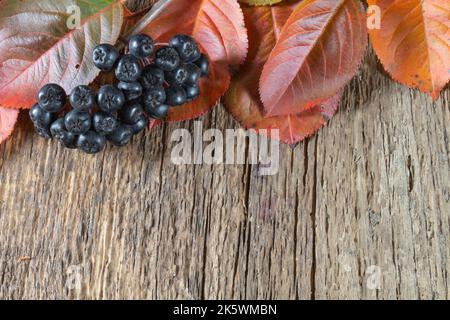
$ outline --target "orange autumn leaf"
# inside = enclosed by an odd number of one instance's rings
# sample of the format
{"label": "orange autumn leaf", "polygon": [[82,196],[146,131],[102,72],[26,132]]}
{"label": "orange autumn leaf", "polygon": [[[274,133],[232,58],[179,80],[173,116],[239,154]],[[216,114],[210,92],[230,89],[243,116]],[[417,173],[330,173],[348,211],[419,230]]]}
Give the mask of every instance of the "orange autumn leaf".
{"label": "orange autumn leaf", "polygon": [[246,128],[250,128],[270,135],[270,131],[259,131],[263,129],[279,129],[279,139],[288,144],[293,145],[314,133],[324,125],[327,119],[333,116],[339,102],[340,94],[335,96],[327,102],[300,113],[283,116],[264,117],[262,104],[259,97],[258,88],[259,80],[263,67],[279,36],[282,27],[296,6],[282,4],[274,7],[264,7],[243,9],[248,29],[249,36],[250,50],[247,61],[243,68],[233,80],[224,100],[226,109],[233,115],[236,120]]}
{"label": "orange autumn leaf", "polygon": [[412,88],[417,88],[437,99],[441,91],[450,79],[450,1],[446,0],[369,0],[369,5],[377,5],[381,10],[381,28],[369,30],[370,37],[374,48],[385,68],[395,80]]}
{"label": "orange autumn leaf", "polygon": [[260,90],[261,96],[267,116],[284,115],[301,112],[310,108],[332,97],[346,85],[357,72],[365,51],[367,43],[367,37],[366,16],[361,2],[353,0],[304,0],[297,7],[287,21],[281,32],[277,43],[264,67],[260,82]]}
{"label": "orange autumn leaf", "polygon": [[0,107],[0,144],[8,138],[12,132],[17,121],[19,111],[15,109],[11,109],[2,107]]}
{"label": "orange autumn leaf", "polygon": [[171,109],[168,119],[170,121],[180,121],[195,118],[210,110],[219,100],[228,88],[230,83],[230,74],[228,69],[230,65],[240,65],[246,58],[248,47],[248,41],[242,11],[237,0],[173,0],[161,13],[158,17],[145,28],[144,32],[161,42],[166,42],[176,34],[181,33],[193,36],[207,55],[210,61],[210,72],[208,77],[202,79],[200,84],[201,96],[193,102]]}

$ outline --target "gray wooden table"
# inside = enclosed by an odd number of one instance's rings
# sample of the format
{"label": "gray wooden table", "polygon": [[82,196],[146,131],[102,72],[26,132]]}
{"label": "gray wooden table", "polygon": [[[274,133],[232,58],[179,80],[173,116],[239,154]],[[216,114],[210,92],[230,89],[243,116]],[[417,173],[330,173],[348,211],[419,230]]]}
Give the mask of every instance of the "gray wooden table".
{"label": "gray wooden table", "polygon": [[[33,134],[25,115],[11,139],[0,147],[0,298],[115,298],[181,298],[185,299],[214,298],[287,299],[362,298],[366,299],[449,298],[450,148],[450,93],[447,89],[436,103],[423,94],[393,83],[377,70],[376,60],[370,54],[361,73],[346,89],[339,112],[319,134],[302,143],[294,150],[287,146],[281,146],[280,172],[274,176],[259,176],[255,165],[200,165],[174,166],[169,158],[173,146],[169,138],[176,127],[192,130],[193,122],[165,125],[137,137],[130,146],[120,150],[111,148],[99,156],[93,157],[65,150],[56,143],[42,141]],[[202,118],[205,128],[237,128],[237,123],[220,106]]]}

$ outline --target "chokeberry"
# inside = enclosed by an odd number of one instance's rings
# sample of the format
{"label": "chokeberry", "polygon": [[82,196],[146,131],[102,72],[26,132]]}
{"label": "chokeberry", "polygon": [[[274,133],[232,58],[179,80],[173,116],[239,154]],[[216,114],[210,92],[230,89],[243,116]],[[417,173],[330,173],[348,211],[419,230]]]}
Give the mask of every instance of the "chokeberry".
{"label": "chokeberry", "polygon": [[117,49],[113,46],[109,44],[100,44],[94,48],[93,53],[93,61],[95,66],[101,70],[106,71],[111,71],[114,66],[116,62],[119,57],[119,53]]}
{"label": "chokeberry", "polygon": [[125,102],[125,97],[122,91],[113,85],[105,85],[100,88],[98,93],[97,100],[98,105],[100,109],[106,112],[111,112],[109,113],[115,112],[121,109]]}
{"label": "chokeberry", "polygon": [[180,86],[176,85],[171,85],[167,90],[166,95],[167,93],[167,98],[166,103],[170,106],[179,106],[187,102],[187,95],[185,90]]}
{"label": "chokeberry", "polygon": [[88,86],[81,85],[74,88],[69,97],[69,101],[72,107],[75,109],[82,111],[88,111],[92,109],[94,107],[95,103],[95,96],[94,94]]}
{"label": "chokeberry", "polygon": [[117,86],[124,93],[126,100],[130,101],[139,98],[142,94],[143,90],[142,85],[138,82],[130,82],[132,83],[126,82],[119,82]]}
{"label": "chokeberry", "polygon": [[93,117],[93,126],[96,132],[102,135],[107,135],[111,134],[118,128],[120,124],[116,117],[112,114],[100,111],[100,112],[95,113]]}
{"label": "chokeberry", "polygon": [[162,104],[154,107],[145,107],[145,111],[148,116],[154,119],[160,120],[166,118],[169,112],[169,106],[165,104]]}
{"label": "chokeberry", "polygon": [[165,83],[165,78],[164,71],[154,65],[150,65],[146,67],[145,67],[143,71],[142,76],[140,80],[141,84],[144,89],[148,90],[152,88],[161,86]]}
{"label": "chokeberry", "polygon": [[188,76],[184,83],[186,85],[192,86],[197,85],[201,77],[201,70],[197,65],[190,63],[189,64],[185,64],[184,67],[187,70]]}
{"label": "chokeberry", "polygon": [[55,113],[62,110],[65,105],[67,96],[63,88],[56,84],[50,83],[41,88],[38,94],[38,98],[39,104],[44,111]]}
{"label": "chokeberry", "polygon": [[154,108],[159,105],[163,104],[166,100],[166,93],[165,89],[161,86],[162,87],[156,87],[149,90],[146,90],[143,95],[142,101],[145,107]]}
{"label": "chokeberry", "polygon": [[103,136],[93,131],[89,131],[85,133],[80,135],[77,142],[79,148],[83,151],[89,154],[94,154],[100,152],[105,147],[106,143],[106,138]]}
{"label": "chokeberry", "polygon": [[35,125],[43,126],[45,127],[49,126],[52,121],[53,117],[51,113],[43,110],[40,106],[39,104],[35,104],[31,109],[29,112],[30,118]]}
{"label": "chokeberry", "polygon": [[193,86],[186,87],[184,88],[186,92],[187,97],[187,101],[192,101],[198,98],[200,94],[200,87],[197,85]]}
{"label": "chokeberry", "polygon": [[87,112],[75,110],[73,110],[66,114],[66,115],[64,119],[66,129],[70,132],[77,135],[80,134],[85,133],[90,130],[92,122],[91,116]]}
{"label": "chokeberry", "polygon": [[50,129],[51,135],[58,140],[62,138],[66,132],[68,132],[65,125],[65,121],[64,118],[60,118],[51,124]]}
{"label": "chokeberry", "polygon": [[135,123],[131,125],[131,129],[134,135],[144,130],[149,125],[149,121],[147,117],[146,116],[142,114],[139,118]]}
{"label": "chokeberry", "polygon": [[47,140],[51,139],[51,133],[49,128],[47,127],[49,126],[42,126],[38,124],[35,124],[35,130],[38,135]]}
{"label": "chokeberry", "polygon": [[133,135],[133,131],[130,125],[121,124],[111,135],[109,135],[106,137],[112,144],[119,147],[124,146],[129,143]]}
{"label": "chokeberry", "polygon": [[142,73],[142,69],[139,63],[139,61],[135,56],[130,54],[126,54],[120,59],[115,70],[116,78],[120,81],[129,82],[133,82],[137,81],[140,77]]}
{"label": "chokeberry", "polygon": [[158,50],[157,51],[155,55],[155,60],[154,62],[156,66],[164,71],[172,71],[180,65],[180,57],[176,49],[175,49],[171,47],[163,47]]}
{"label": "chokeberry", "polygon": [[200,68],[201,72],[201,77],[204,77],[208,75],[209,71],[209,60],[206,55],[202,54],[200,58],[194,63]]}
{"label": "chokeberry", "polygon": [[50,127],[50,131],[52,136],[53,137],[60,141],[65,147],[71,146],[75,147],[76,137],[76,135],[66,130],[64,118],[61,118],[52,123]]}
{"label": "chokeberry", "polygon": [[119,113],[122,121],[128,124],[133,124],[137,122],[142,116],[144,112],[142,106],[139,101],[135,100],[129,102],[123,107]]}
{"label": "chokeberry", "polygon": [[140,34],[132,36],[129,42],[129,52],[133,55],[139,58],[145,58],[149,57],[153,53],[155,46],[154,40],[150,37],[147,35],[143,34]]}
{"label": "chokeberry", "polygon": [[166,78],[169,84],[172,85],[183,85],[188,79],[190,75],[189,72],[188,68],[186,64],[181,64],[183,65],[178,66],[174,71],[166,73]]}
{"label": "chokeberry", "polygon": [[197,44],[193,38],[187,35],[179,34],[174,37],[170,40],[169,45],[177,50],[181,59],[186,62],[193,62],[199,59],[201,55],[200,49]]}

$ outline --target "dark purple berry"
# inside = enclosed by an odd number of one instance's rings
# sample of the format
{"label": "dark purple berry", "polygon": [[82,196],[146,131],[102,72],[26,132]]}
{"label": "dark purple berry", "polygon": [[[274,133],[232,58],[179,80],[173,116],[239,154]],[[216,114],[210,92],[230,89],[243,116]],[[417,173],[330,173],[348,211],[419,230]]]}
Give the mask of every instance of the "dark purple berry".
{"label": "dark purple berry", "polygon": [[44,111],[55,113],[60,111],[64,108],[66,101],[67,96],[63,88],[59,85],[50,83],[41,88],[38,94],[38,98],[39,104]]}
{"label": "dark purple berry", "polygon": [[75,109],[82,111],[88,111],[92,109],[94,107],[95,103],[95,96],[91,89],[87,86],[82,85],[73,89],[73,90],[70,95],[69,99],[71,106]]}
{"label": "dark purple berry", "polygon": [[134,135],[142,131],[149,126],[149,122],[148,118],[144,115],[142,114],[139,118],[135,123],[131,125],[131,129]]}
{"label": "dark purple berry", "polygon": [[198,85],[196,86],[192,86],[186,87],[184,88],[186,92],[187,97],[187,101],[192,101],[198,98],[200,94],[200,89]]}
{"label": "dark purple berry", "polygon": [[156,66],[164,71],[172,71],[180,65],[180,57],[176,49],[175,49],[171,47],[163,47],[156,51],[155,60],[154,62]]}
{"label": "dark purple berry", "polygon": [[139,58],[146,58],[152,55],[155,47],[154,41],[152,38],[145,34],[140,34],[132,36],[129,42],[129,50],[131,54]]}
{"label": "dark purple berry", "polygon": [[38,124],[35,124],[35,130],[38,135],[43,138],[47,140],[51,139],[51,133],[49,128],[47,127],[49,126],[42,126]]}
{"label": "dark purple berry", "polygon": [[208,75],[209,71],[209,60],[206,55],[202,54],[200,58],[194,63],[200,68],[201,72],[201,77],[204,77]]}
{"label": "dark purple berry", "polygon": [[95,66],[101,70],[108,71],[112,70],[116,62],[119,57],[119,53],[117,49],[113,46],[109,44],[100,44],[94,48],[93,53],[93,61]]}
{"label": "dark purple berry", "polygon": [[109,141],[114,145],[120,147],[124,146],[129,143],[133,135],[133,131],[131,127],[131,126],[123,124],[122,124],[110,135],[107,136],[108,141]]}
{"label": "dark purple berry", "polygon": [[126,100],[130,101],[139,98],[142,94],[143,90],[142,85],[138,82],[130,82],[132,83],[126,82],[119,82],[117,86],[121,90],[122,90],[125,96]]}
{"label": "dark purple berry", "polygon": [[151,88],[163,86],[165,79],[164,71],[154,65],[149,65],[144,68],[141,79],[140,81],[143,88],[147,90],[151,89]]}
{"label": "dark purple berry", "polygon": [[165,104],[160,104],[162,105],[155,106],[154,108],[150,107],[145,107],[145,111],[148,116],[154,119],[160,120],[163,119],[168,115],[170,107],[169,106]]}
{"label": "dark purple berry", "polygon": [[178,106],[182,105],[187,102],[187,96],[186,92],[181,86],[173,85],[172,86],[168,88],[166,93],[167,95],[166,103],[170,106]]}
{"label": "dark purple berry", "polygon": [[166,93],[164,88],[162,87],[156,87],[151,89],[144,92],[142,99],[142,101],[145,107],[154,108],[166,102]]}
{"label": "dark purple berry", "polygon": [[65,147],[67,147],[71,148],[76,147],[76,135],[70,132],[66,129],[65,124],[64,118],[61,118],[52,123],[50,127],[50,131],[52,136],[53,137],[60,141]]}
{"label": "dark purple berry", "polygon": [[100,109],[106,112],[112,113],[117,111],[121,109],[125,102],[125,97],[122,91],[112,85],[106,85],[101,87],[98,93],[97,100],[98,105]]}
{"label": "dark purple berry", "polygon": [[74,134],[78,135],[84,133],[85,133],[90,130],[92,122],[91,117],[87,112],[75,110],[73,110],[66,114],[65,119],[65,126],[68,131]]}
{"label": "dark purple berry", "polygon": [[52,121],[53,117],[51,113],[43,110],[40,106],[39,104],[35,104],[30,110],[29,112],[30,118],[34,124],[40,126],[44,127],[48,127]]}
{"label": "dark purple berry", "polygon": [[166,78],[169,84],[172,85],[182,85],[187,82],[190,75],[187,65],[188,64],[183,64],[179,66],[173,71],[169,72],[166,73]]}
{"label": "dark purple berry", "polygon": [[80,149],[85,152],[89,154],[93,154],[98,153],[103,150],[106,144],[106,138],[103,136],[93,131],[89,131],[80,135],[78,138],[77,144]]}
{"label": "dark purple berry", "polygon": [[198,85],[199,81],[201,77],[201,70],[197,65],[191,63],[184,65],[184,67],[188,72],[188,76],[184,84],[190,86],[194,86]]}
{"label": "dark purple berry", "polygon": [[93,117],[93,126],[96,132],[102,135],[107,135],[111,134],[118,128],[120,124],[118,120],[112,114],[100,111],[100,112],[95,113]]}
{"label": "dark purple berry", "polygon": [[139,59],[134,56],[129,54],[125,54],[119,61],[115,70],[116,78],[120,81],[129,82],[133,82],[137,81],[140,77],[142,73],[142,69],[139,63]]}
{"label": "dark purple berry", "polygon": [[129,102],[123,107],[119,113],[120,117],[120,119],[124,122],[128,124],[133,124],[135,123],[143,116],[144,112],[142,106],[139,101],[135,100]]}
{"label": "dark purple berry", "polygon": [[179,34],[181,35],[177,35],[170,40],[169,45],[177,50],[181,59],[185,62],[193,62],[199,59],[201,55],[200,49],[197,44],[193,38],[187,35]]}

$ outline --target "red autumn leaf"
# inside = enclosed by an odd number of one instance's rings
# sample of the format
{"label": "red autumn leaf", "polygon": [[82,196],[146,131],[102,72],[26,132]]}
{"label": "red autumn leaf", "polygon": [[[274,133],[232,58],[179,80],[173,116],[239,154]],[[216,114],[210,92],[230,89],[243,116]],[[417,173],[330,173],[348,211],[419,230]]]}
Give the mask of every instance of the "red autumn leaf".
{"label": "red autumn leaf", "polygon": [[378,56],[386,69],[394,79],[410,87],[419,89],[437,99],[441,91],[450,79],[450,35],[449,31],[450,21],[450,2],[439,0],[369,0],[369,4],[378,6],[381,10],[381,28],[369,30],[373,46]]}
{"label": "red autumn leaf", "polygon": [[161,42],[166,42],[174,35],[180,33],[192,35],[200,45],[209,58],[211,67],[209,76],[201,80],[200,86],[202,94],[196,101],[176,108],[172,108],[168,118],[169,121],[180,121],[195,118],[210,110],[218,101],[228,88],[230,81],[230,74],[228,69],[229,65],[237,65],[243,62],[247,54],[248,44],[243,15],[237,0],[173,0],[162,12],[158,17],[145,28],[144,32]]}
{"label": "red autumn leaf", "polygon": [[16,122],[17,122],[17,119],[19,111],[17,110],[0,107],[0,144],[7,139],[12,132]]}
{"label": "red autumn leaf", "polygon": [[308,109],[333,96],[347,84],[357,71],[365,51],[367,43],[367,36],[366,17],[361,2],[353,0],[305,0],[299,4],[290,17],[281,31],[280,37],[263,70],[260,82],[260,90],[261,96],[267,116],[283,115],[301,112]]}
{"label": "red autumn leaf", "polygon": [[[288,144],[292,145],[302,140],[315,132],[325,124],[326,120],[332,117],[336,110],[340,99],[339,94],[322,104],[300,113],[284,116],[264,117],[262,104],[259,97],[258,84],[262,69],[279,36],[281,28],[295,7],[291,5],[281,5],[270,7],[264,7],[244,9],[244,13],[249,33],[250,50],[248,59],[243,68],[233,80],[224,100],[227,110],[246,128],[251,128],[256,130],[267,129],[280,129],[279,136],[280,140]],[[270,134],[270,131],[265,133]]]}
{"label": "red autumn leaf", "polygon": [[[26,0],[22,1],[10,0],[0,1],[0,104],[6,107],[30,107],[35,103],[37,92],[44,83],[54,82],[62,85],[67,92],[71,91],[75,86],[92,82],[100,71],[94,67],[91,57],[93,49],[99,43],[115,43],[119,36],[123,21],[123,6],[119,0],[104,0],[100,2],[96,0]],[[67,12],[69,8],[74,8],[76,4],[81,12],[80,28],[70,30],[70,16]]]}

